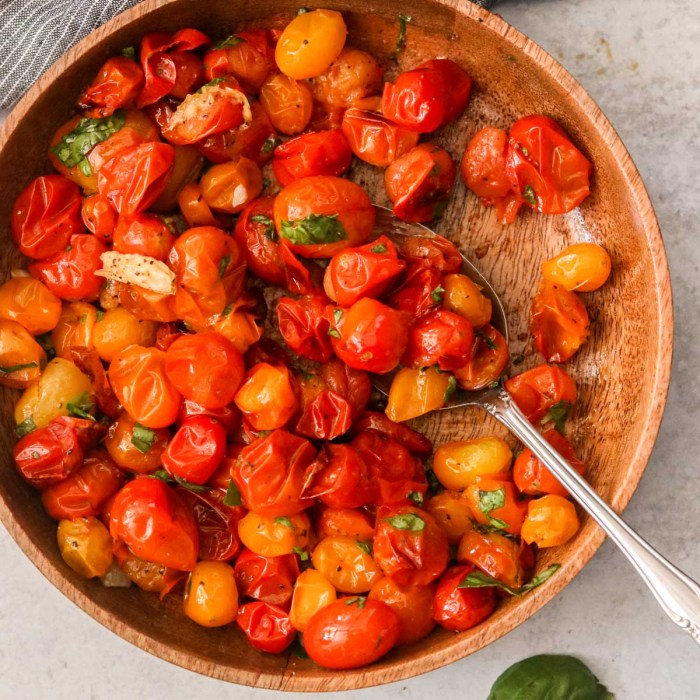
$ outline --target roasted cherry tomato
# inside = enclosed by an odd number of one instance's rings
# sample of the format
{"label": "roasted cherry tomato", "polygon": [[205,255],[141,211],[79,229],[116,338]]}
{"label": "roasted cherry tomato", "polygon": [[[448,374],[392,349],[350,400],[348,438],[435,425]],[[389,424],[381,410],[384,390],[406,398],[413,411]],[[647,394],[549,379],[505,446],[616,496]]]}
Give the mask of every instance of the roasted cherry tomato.
{"label": "roasted cherry tomato", "polygon": [[455,245],[447,239],[438,235],[426,236],[401,236],[395,241],[401,255],[409,266],[424,267],[433,269],[442,274],[448,274],[460,271],[462,266],[462,257]]}
{"label": "roasted cherry tomato", "polygon": [[257,304],[253,298],[244,294],[237,299],[214,323],[210,328],[231,341],[234,346],[239,352],[244,353],[261,339],[263,331],[261,318],[257,312]]}
{"label": "roasted cherry tomato", "polygon": [[158,326],[152,321],[140,320],[124,307],[118,306],[105,312],[101,317],[97,319],[92,330],[92,342],[101,359],[109,363],[122,350],[130,345],[139,345],[145,347],[153,345],[156,341]]}
{"label": "roasted cherry tomato", "polygon": [[370,542],[374,534],[374,529],[371,517],[365,510],[342,508],[323,508],[315,521],[315,531],[319,540],[333,536],[349,536],[363,542]]}
{"label": "roasted cherry tomato", "polygon": [[474,588],[461,588],[460,585],[468,575],[474,571],[474,567],[470,565],[462,565],[449,568],[442,577],[437,588],[433,605],[433,617],[438,624],[451,631],[464,631],[475,626],[490,616],[496,606],[496,596],[494,587]]}
{"label": "roasted cherry tomato", "polygon": [[222,426],[214,419],[208,416],[191,416],[184,420],[172,438],[161,457],[163,466],[171,476],[192,483],[200,485],[206,483],[216,470],[224,457],[226,441],[226,434]]}
{"label": "roasted cherry tomato", "polygon": [[368,195],[362,187],[348,180],[329,176],[306,177],[293,182],[282,190],[277,196],[274,203],[274,220],[278,235],[287,241],[293,251],[304,257],[325,258],[349,246],[361,245],[368,239],[374,226],[375,213]]}
{"label": "roasted cherry tomato", "polygon": [[136,345],[132,345],[118,353],[110,364],[108,375],[113,389],[124,408],[135,421],[148,428],[156,429],[165,427],[176,421],[179,412],[182,397],[168,377],[165,368],[166,353],[154,347],[146,348]]}
{"label": "roasted cherry tomato", "polygon": [[366,431],[375,432],[386,438],[390,439],[404,447],[413,455],[420,459],[426,459],[433,453],[433,447],[431,441],[423,435],[402,424],[393,421],[384,414],[372,411],[365,411],[355,422],[353,428],[354,434],[360,434]]}
{"label": "roasted cherry tomato", "polygon": [[445,207],[456,176],[456,166],[448,152],[432,144],[420,144],[392,162],[385,172],[385,184],[387,193],[392,203],[395,215],[404,221],[415,222],[429,221],[441,215]]}
{"label": "roasted cherry tomato", "polygon": [[586,308],[575,293],[546,280],[542,280],[538,292],[533,300],[530,317],[530,329],[535,341],[535,345],[548,362],[563,362],[571,358],[587,339],[590,331],[590,324]]}
{"label": "roasted cherry tomato", "polygon": [[216,409],[223,408],[231,403],[243,379],[244,367],[242,355],[227,338],[216,332],[206,332],[192,335],[184,335],[175,340],[168,349],[165,361],[165,372],[174,386],[182,395],[207,409]]}
{"label": "roasted cherry tomato", "polygon": [[303,489],[307,479],[309,468],[315,456],[315,449],[309,441],[283,430],[275,430],[267,436],[259,439],[242,449],[232,471],[232,476],[241,494],[243,505],[258,515],[276,518],[298,514],[312,504],[312,499],[303,496]]}
{"label": "roasted cherry tomato", "polygon": [[300,133],[306,128],[311,117],[313,105],[311,92],[305,84],[286,75],[277,73],[270,76],[261,87],[259,95],[260,102],[275,130],[283,134],[291,135]]}
{"label": "roasted cherry tomato", "polygon": [[388,297],[388,302],[390,306],[409,313],[415,318],[419,318],[434,309],[440,306],[442,295],[440,289],[443,282],[441,273],[432,268],[410,263],[401,283]]}
{"label": "roasted cherry tomato", "polygon": [[275,148],[272,161],[273,171],[277,180],[283,187],[295,180],[310,176],[339,176],[349,168],[352,158],[352,152],[342,132],[336,128],[332,130],[314,132],[298,136],[287,141]]}
{"label": "roasted cherry tomato", "polygon": [[351,149],[355,156],[372,165],[380,167],[386,167],[416,146],[419,137],[417,133],[405,129],[384,117],[381,113],[357,107],[352,107],[344,112],[342,123],[342,130]]}
{"label": "roasted cherry tomato", "polygon": [[94,194],[87,197],[82,200],[81,213],[82,219],[84,224],[89,231],[95,235],[106,240],[111,240],[115,229],[117,225],[118,216],[116,211],[108,199],[97,194]]}
{"label": "roasted cherry tomato", "polygon": [[461,368],[469,359],[472,350],[474,335],[471,324],[463,317],[444,309],[440,309],[427,314],[412,324],[409,330],[407,347],[401,362],[409,367],[422,368],[436,365],[442,370],[447,371]]}
{"label": "roasted cherry tomato", "polygon": [[527,516],[523,524],[521,534],[523,541],[543,548],[563,545],[575,535],[580,525],[574,504],[562,496],[556,495],[547,495],[530,501]]}
{"label": "roasted cherry tomato", "polygon": [[465,534],[473,528],[470,509],[460,494],[449,490],[444,490],[427,500],[425,504],[425,509],[445,531],[450,545],[457,545]]}
{"label": "roasted cherry tomato", "polygon": [[490,324],[487,324],[474,333],[474,338],[470,357],[465,365],[454,370],[454,374],[460,387],[468,391],[475,391],[486,387],[499,379],[506,367],[509,357],[507,343],[503,335]]}
{"label": "roasted cherry tomato", "polygon": [[434,454],[432,469],[439,482],[447,489],[462,490],[474,483],[478,477],[485,476],[497,478],[506,478],[513,458],[512,451],[504,439],[494,436],[483,436],[470,440],[449,442],[439,446]]}
{"label": "roasted cherry tomato", "polygon": [[403,368],[398,371],[392,380],[386,408],[386,414],[392,421],[403,422],[443,407],[455,388],[455,380],[447,373],[442,372],[434,367],[423,367],[419,369]]}
{"label": "roasted cherry tomato", "polygon": [[444,287],[443,300],[443,307],[466,318],[476,329],[485,325],[490,321],[492,313],[492,304],[490,299],[482,293],[482,289],[466,275],[460,274],[445,275],[441,282]]}
{"label": "roasted cherry tomato", "polygon": [[243,597],[248,597],[285,608],[289,607],[296,580],[299,575],[298,559],[296,554],[289,554],[273,557],[268,557],[257,554],[245,548],[238,557],[235,564],[235,578],[239,594]]}
{"label": "roasted cherry tomato", "polygon": [[190,228],[205,226],[209,226],[216,227],[220,225],[219,220],[203,197],[201,187],[199,183],[189,183],[183,187],[178,196],[178,205],[187,224]]}
{"label": "roasted cherry tomato", "polygon": [[289,616],[281,607],[264,602],[256,601],[244,604],[238,610],[236,622],[243,632],[251,646],[260,651],[271,653],[282,653],[292,642],[297,633],[291,624]]}
{"label": "roasted cherry tomato", "polygon": [[71,348],[81,347],[89,350],[93,348],[93,332],[97,317],[97,312],[94,306],[85,302],[74,302],[64,305],[58,323],[51,333],[51,338],[56,356],[72,360]]}
{"label": "roasted cherry tomato", "polygon": [[86,517],[60,521],[57,532],[57,540],[60,553],[67,565],[84,578],[92,578],[105,575],[111,566],[113,558],[112,550],[113,542],[106,528],[102,522],[93,517]]}
{"label": "roasted cherry tomato", "polygon": [[126,484],[118,493],[111,506],[110,514],[110,533],[114,539],[125,543],[134,554],[149,561],[179,570],[190,571],[194,569],[197,560],[198,544],[198,532],[196,523],[191,513],[172,488],[157,478],[138,478]]}
{"label": "roasted cherry tomato", "polygon": [[[227,434],[232,433],[241,426],[241,417],[240,413],[234,405],[230,404],[222,408],[210,409],[203,406],[189,399],[183,401],[177,425],[181,425],[188,417],[204,415],[213,418],[223,427]],[[225,484],[228,485],[228,479]]]}
{"label": "roasted cherry tomato", "polygon": [[547,214],[560,214],[571,210],[580,204],[590,193],[589,181],[592,165],[571,141],[565,131],[553,119],[540,115],[532,115],[519,120],[511,127],[506,169],[512,187],[530,207]]}
{"label": "roasted cherry tomato", "polygon": [[369,401],[372,389],[369,377],[365,372],[351,368],[337,358],[333,358],[319,368],[319,375],[329,389],[345,399],[350,404],[353,418],[358,416],[364,409]]}
{"label": "roasted cherry tomato", "polygon": [[406,313],[395,310],[371,298],[361,298],[346,310],[328,308],[329,317],[331,322],[330,334],[334,351],[338,357],[352,368],[381,374],[389,372],[397,366],[407,346],[410,318]]}
{"label": "roasted cherry tomato", "polygon": [[335,254],[326,269],[324,277],[324,288],[328,297],[342,306],[351,306],[362,297],[377,297],[384,292],[405,268],[405,263],[399,259],[394,244],[385,236],[381,236],[373,241],[357,248],[348,248]]}
{"label": "roasted cherry tomato", "polygon": [[118,222],[112,233],[114,251],[122,253],[135,253],[163,261],[167,260],[170,251],[175,241],[173,234],[163,219],[157,216],[141,213],[131,217],[120,217]]}
{"label": "roasted cherry tomato", "polygon": [[248,204],[260,195],[263,188],[262,175],[260,169],[256,163],[250,159],[240,156],[228,162],[212,166],[202,177],[200,183],[202,197],[211,209],[231,214],[239,213]]}
{"label": "roasted cherry tomato", "polygon": [[309,387],[307,380],[302,377],[300,381],[301,395],[301,416],[297,421],[294,429],[298,434],[317,439],[331,440],[347,432],[352,425],[353,408],[346,398],[332,390],[321,388],[316,392],[316,386]]}
{"label": "roasted cherry tomato", "polygon": [[307,569],[297,577],[293,587],[293,592],[289,616],[292,626],[299,632],[304,632],[312,616],[322,608],[336,600],[337,596],[335,588],[322,574],[314,569]]}
{"label": "roasted cherry tomato", "polygon": [[149,473],[158,469],[161,464],[161,455],[170,439],[170,432],[166,429],[150,429],[137,423],[126,412],[122,412],[118,419],[111,425],[105,438],[104,444],[113,460],[123,469],[138,473]]}
{"label": "roasted cherry tomato", "polygon": [[138,64],[132,59],[122,56],[117,56],[107,60],[103,65],[90,86],[82,94],[78,100],[78,105],[84,109],[89,109],[88,116],[93,117],[104,117],[111,116],[117,109],[133,106],[144,84],[144,74]]}
{"label": "roasted cherry tomato", "polygon": [[83,233],[85,229],[81,217],[81,195],[79,187],[61,175],[47,175],[35,179],[21,192],[14,204],[11,217],[11,229],[14,240],[23,254],[34,259],[45,259],[63,252],[74,234]]}
{"label": "roasted cherry tomato", "polygon": [[289,516],[271,517],[262,516],[250,511],[239,521],[238,534],[243,545],[252,551],[263,556],[274,557],[288,554],[305,549],[308,544],[310,535],[310,522],[308,516],[304,513]]}
{"label": "roasted cherry tomato", "polygon": [[576,400],[576,385],[570,375],[562,369],[556,366],[543,364],[505,381],[505,387],[519,408],[531,422],[538,422],[542,420],[553,406],[563,402],[570,407]]}
{"label": "roasted cherry tomato", "polygon": [[223,562],[217,561],[203,561],[197,563],[190,575],[186,584],[183,602],[183,611],[191,619],[197,623],[206,627],[219,627],[233,622],[237,617],[238,609],[238,593],[233,570],[231,566]]}
{"label": "roasted cherry tomato", "polygon": [[479,524],[492,527],[504,533],[518,536],[527,513],[528,502],[518,495],[512,482],[486,476],[478,476],[465,490],[463,495],[469,506],[475,521]]}
{"label": "roasted cherry tomato", "polygon": [[272,430],[283,427],[291,418],[298,408],[298,401],[293,382],[288,369],[284,366],[275,366],[265,363],[258,363],[251,368],[234,398],[235,403],[254,430]]}
{"label": "roasted cherry tomato", "polygon": [[447,534],[442,528],[427,512],[411,506],[400,506],[391,508],[383,508],[378,511],[374,540],[373,556],[384,573],[400,585],[428,585],[440,576],[448,565],[449,557]]}
{"label": "roasted cherry tomato", "polygon": [[311,294],[296,299],[287,297],[280,298],[277,307],[277,316],[280,332],[286,344],[298,354],[308,359],[326,363],[332,355],[331,339],[329,335],[330,325],[325,315],[327,300],[323,294]]}
{"label": "roasted cherry tomato", "polygon": [[304,647],[313,661],[322,666],[333,669],[352,669],[372,663],[386,654],[398,641],[401,629],[400,617],[387,605],[379,600],[357,597],[340,599],[321,608],[310,620],[304,632]]}
{"label": "roasted cherry tomato", "polygon": [[370,54],[365,51],[353,48],[345,47],[324,72],[316,76],[310,81],[313,95],[316,100],[330,107],[341,108],[348,108],[358,101],[381,92],[382,86],[383,71],[376,59]]}
{"label": "roasted cherry tomato", "polygon": [[[551,494],[568,497],[568,491],[552,474],[533,453],[529,448],[525,448],[516,458],[513,469],[513,479],[519,491],[531,495],[542,495]],[[574,450],[569,440],[556,429],[547,429],[542,436],[555,448],[580,475],[584,474],[586,469],[585,464],[577,458]]]}
{"label": "roasted cherry tomato", "polygon": [[0,384],[14,388],[25,388],[40,379],[43,367],[46,363],[46,353],[23,326],[16,322],[11,320],[0,319]]}
{"label": "roasted cherry tomato", "polygon": [[251,29],[230,36],[207,52],[204,57],[204,65],[207,79],[211,80],[232,74],[249,92],[257,92],[271,72],[275,70],[274,53],[269,40],[269,32],[264,29]]}
{"label": "roasted cherry tomato", "polygon": [[405,128],[420,133],[432,132],[457,118],[466,107],[470,95],[472,80],[456,63],[446,58],[439,58],[428,61],[413,69],[399,75],[394,84],[385,83],[382,99],[382,112],[388,119]]}
{"label": "roasted cherry tomato", "polygon": [[511,191],[511,184],[506,173],[506,156],[508,141],[508,135],[504,130],[488,126],[483,128],[474,135],[468,144],[461,162],[461,172],[465,185],[486,203],[491,204],[494,200],[507,196]]}
{"label": "roasted cherry tomato", "polygon": [[569,246],[556,256],[542,264],[542,273],[544,278],[550,282],[558,285],[569,291],[588,292],[594,291],[603,285],[610,275],[611,267],[611,260],[609,255],[603,247],[595,243],[578,243]]}
{"label": "roasted cherry tomato", "polygon": [[52,330],[58,323],[61,312],[61,301],[46,286],[39,281],[31,277],[16,277],[8,280],[0,286],[0,319],[14,321],[20,324],[32,335],[39,335]]}
{"label": "roasted cherry tomato", "polygon": [[339,592],[354,594],[368,592],[373,584],[381,577],[381,571],[370,553],[370,547],[368,543],[359,541],[352,537],[346,536],[333,536],[322,539],[315,547],[311,557],[314,568],[322,573]]}

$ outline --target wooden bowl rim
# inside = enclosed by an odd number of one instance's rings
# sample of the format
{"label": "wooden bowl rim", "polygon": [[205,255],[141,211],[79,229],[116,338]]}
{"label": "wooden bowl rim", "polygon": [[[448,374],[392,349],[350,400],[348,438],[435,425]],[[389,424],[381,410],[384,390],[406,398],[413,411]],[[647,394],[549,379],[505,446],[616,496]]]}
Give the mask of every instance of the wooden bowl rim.
{"label": "wooden bowl rim", "polygon": [[[238,684],[288,691],[315,692],[363,688],[401,680],[444,666],[486,646],[522,623],[559,593],[588,562],[605,538],[601,529],[593,528],[581,532],[576,541],[576,547],[565,567],[545,586],[529,594],[527,606],[512,610],[499,619],[498,628],[488,626],[476,636],[455,636],[452,643],[441,649],[429,650],[419,659],[395,660],[390,667],[375,666],[323,676],[298,674],[287,666],[280,674],[213,664],[206,658],[172,648],[115,618],[69,581],[17,523],[8,502],[0,493],[0,519],[15,541],[44,576],[74,603],[104,626],[134,645],[183,668]],[[498,16],[466,0],[430,0],[435,3],[453,9],[509,42],[514,50],[522,52],[557,81],[578,104],[613,155],[625,177],[636,204],[652,256],[658,311],[658,353],[646,424],[629,469],[628,487],[614,505],[620,512],[627,505],[645,469],[658,433],[666,401],[670,377],[672,353],[662,351],[673,347],[673,312],[669,269],[661,233],[649,196],[633,161],[618,134],[588,93],[559,62],[538,45]],[[46,86],[59,79],[65,65],[78,59],[103,37],[160,7],[175,3],[180,0],[145,0],[139,4],[117,15],[71,48],[42,75],[17,104],[0,129],[0,152],[5,148],[14,131]]]}

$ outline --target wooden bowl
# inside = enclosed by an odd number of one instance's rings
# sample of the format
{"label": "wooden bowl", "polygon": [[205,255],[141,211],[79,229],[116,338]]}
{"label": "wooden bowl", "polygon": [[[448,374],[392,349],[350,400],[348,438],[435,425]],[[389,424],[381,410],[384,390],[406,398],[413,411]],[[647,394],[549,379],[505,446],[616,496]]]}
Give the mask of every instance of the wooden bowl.
{"label": "wooden bowl", "polygon": [[[579,210],[564,216],[522,215],[516,224],[502,228],[487,209],[459,183],[438,231],[453,239],[492,282],[504,301],[511,331],[511,352],[526,354],[520,371],[538,363],[527,329],[529,300],[535,292],[541,262],[573,241],[598,240],[611,254],[614,264],[612,277],[601,291],[583,296],[593,321],[590,341],[567,367],[578,382],[579,396],[572,422],[573,440],[589,467],[589,479],[600,494],[619,511],[628,503],[650,455],[662,414],[669,380],[672,345],[672,302],[667,263],[659,229],[647,193],[625,147],[592,99],[551,56],[499,18],[463,0],[402,0],[400,11],[412,16],[405,49],[398,57],[399,69],[436,56],[448,56],[459,62],[476,81],[471,103],[461,119],[435,138],[458,158],[475,130],[488,123],[507,128],[516,118],[536,112],[556,117],[595,165],[593,192]],[[522,598],[505,600],[491,618],[468,632],[457,634],[439,630],[415,646],[395,650],[375,666],[354,671],[329,671],[294,657],[263,655],[251,649],[234,626],[205,630],[183,616],[177,594],[160,603],[158,596],[135,589],[105,589],[100,582],[80,579],[63,563],[55,543],[56,525],[44,512],[36,492],[21,480],[12,463],[14,392],[3,391],[0,421],[0,517],[12,536],[51,583],[102,624],[143,649],[183,667],[229,681],[266,688],[302,691],[338,690],[370,686],[411,677],[471,654],[520,624],[556,595],[584,566],[604,539],[600,529],[586,517],[578,535],[564,547],[543,552],[540,567],[558,560],[562,568],[546,584]],[[0,229],[3,247],[0,280],[22,261],[10,237],[8,221],[13,200],[30,179],[50,170],[46,149],[54,129],[69,116],[76,98],[104,60],[152,31],[170,31],[190,25],[219,37],[245,25],[280,25],[298,10],[299,0],[258,0],[254,3],[225,0],[147,0],[98,29],[49,69],[12,112],[0,132]],[[397,4],[388,0],[324,0],[319,6],[344,10],[352,43],[386,59],[390,77],[398,69],[392,58],[398,31]],[[483,413],[468,410],[433,414],[418,425],[437,443],[503,430]],[[382,171],[356,164],[353,177],[368,188],[378,204],[386,204]]]}

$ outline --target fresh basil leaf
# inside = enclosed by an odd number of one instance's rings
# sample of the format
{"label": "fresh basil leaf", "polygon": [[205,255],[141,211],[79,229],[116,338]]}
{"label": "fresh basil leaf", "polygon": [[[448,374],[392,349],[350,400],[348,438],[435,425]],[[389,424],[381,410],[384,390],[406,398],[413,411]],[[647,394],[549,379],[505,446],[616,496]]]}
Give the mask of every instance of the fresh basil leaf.
{"label": "fresh basil leaf", "polygon": [[386,245],[382,243],[383,244],[378,244],[374,246],[370,249],[372,253],[379,254],[386,253],[388,249]]}
{"label": "fresh basil leaf", "polygon": [[264,215],[255,215],[249,218],[251,222],[263,224],[265,228],[263,235],[271,241],[275,241],[277,237],[272,219]]}
{"label": "fresh basil leaf", "polygon": [[96,419],[91,413],[94,409],[94,404],[90,399],[88,392],[83,392],[82,394],[67,402],[66,407],[70,415],[72,416],[95,421]]}
{"label": "fresh basil leaf", "polygon": [[328,334],[328,335],[337,339],[338,339],[342,338],[340,333],[337,329],[333,327],[329,327]]}
{"label": "fresh basil leaf", "polygon": [[244,39],[234,34],[219,42],[212,47],[214,49],[219,49],[237,46],[238,45],[244,42]]}
{"label": "fresh basil leaf", "polygon": [[477,331],[475,334],[485,343],[490,350],[496,350],[497,346],[493,339],[481,331]]}
{"label": "fresh basil leaf", "polygon": [[125,114],[123,110],[117,110],[110,117],[96,118],[81,118],[71,132],[64,135],[59,143],[51,149],[61,163],[69,168],[80,166],[81,170],[88,177],[92,172],[86,156],[93,147],[105,140],[124,126],[125,120]]}
{"label": "fresh basil leaf", "polygon": [[533,188],[529,185],[525,187],[525,188],[522,194],[523,197],[528,204],[534,207],[538,206],[537,205],[537,199]]}
{"label": "fresh basil leaf", "polygon": [[366,597],[362,597],[358,596],[359,597],[354,597],[346,599],[345,603],[348,607],[357,603],[357,607],[361,609],[365,607],[366,601]]}
{"label": "fresh basil leaf", "polygon": [[505,505],[505,487],[501,487],[491,491],[479,490],[479,500],[478,504],[481,511],[488,519],[490,524],[497,529],[506,529],[510,526],[505,521],[491,516],[492,511],[501,508]]}
{"label": "fresh basil leaf", "polygon": [[408,493],[407,498],[412,502],[419,507],[423,505],[424,499],[422,492],[412,491]]}
{"label": "fresh basil leaf", "polygon": [[442,303],[445,290],[445,288],[439,285],[432,290],[431,295],[432,300],[436,303]]}
{"label": "fresh basil leaf", "polygon": [[309,559],[309,553],[301,547],[294,547],[293,552],[297,554],[300,558],[301,561],[308,561]]}
{"label": "fresh basil leaf", "polygon": [[26,369],[37,368],[38,364],[35,362],[31,362],[27,363],[8,366],[0,366],[0,374],[10,374]]}
{"label": "fresh basil leaf", "polygon": [[288,517],[284,516],[274,517],[274,522],[290,529],[294,532],[295,528],[292,522]]}
{"label": "fresh basil leaf", "polygon": [[155,431],[136,422],[133,428],[131,440],[132,445],[143,454],[147,454],[153,445],[155,438]]}
{"label": "fresh basil leaf", "polygon": [[224,317],[231,313],[231,312],[233,308],[233,304],[229,302],[222,312],[221,316]]}
{"label": "fresh basil leaf", "polygon": [[560,568],[560,564],[552,564],[551,566],[537,574],[531,581],[517,588],[511,587],[489,575],[479,570],[474,570],[463,579],[457,587],[460,588],[472,588],[497,587],[514,596],[521,596],[539,586],[547,580]]}
{"label": "fresh basil leaf", "polygon": [[519,661],[511,666],[499,676],[493,685],[487,700],[563,700],[614,700],[614,696],[601,684],[587,666],[574,657],[561,655],[538,655]]}
{"label": "fresh basil leaf", "polygon": [[273,134],[264,141],[260,151],[262,154],[267,155],[271,153],[275,148],[278,145],[279,141]]}
{"label": "fresh basil leaf", "polygon": [[227,269],[231,259],[230,256],[226,255],[221,258],[219,265],[219,276],[221,279],[224,275]]}
{"label": "fresh basil leaf", "polygon": [[448,384],[444,393],[443,398],[443,403],[447,403],[454,394],[457,388],[457,381],[455,376],[451,375],[448,380]]}
{"label": "fresh basil leaf", "polygon": [[122,49],[121,54],[123,56],[130,59],[135,60],[136,54],[136,50],[134,46],[127,46]]}
{"label": "fresh basil leaf", "polygon": [[163,481],[167,483],[174,483],[174,480],[168,472],[163,469],[161,469],[154,472],[150,477]]}
{"label": "fresh basil leaf", "polygon": [[372,549],[370,544],[366,542],[360,541],[356,541],[356,543],[357,547],[367,554],[370,555],[372,554]]}
{"label": "fresh basil leaf", "polygon": [[173,478],[176,483],[181,486],[195,493],[203,493],[211,491],[211,487],[204,485],[196,484],[188,481],[176,475]]}
{"label": "fresh basil leaf", "polygon": [[37,426],[34,421],[32,416],[30,416],[17,425],[15,432],[18,437],[22,437],[26,435],[35,430]]}
{"label": "fresh basil leaf", "polygon": [[419,532],[425,529],[426,525],[425,521],[421,517],[414,513],[402,513],[384,520],[397,530],[401,530],[415,532]]}
{"label": "fresh basil leaf", "polygon": [[571,402],[565,401],[563,400],[553,405],[545,415],[540,423],[543,425],[552,422],[559,433],[564,434],[565,424],[572,406]]}
{"label": "fresh basil leaf", "polygon": [[233,507],[234,506],[240,506],[242,503],[241,494],[233,479],[231,479],[228,486],[226,493],[223,500],[224,505]]}
{"label": "fresh basil leaf", "polygon": [[412,16],[403,14],[398,14],[399,26],[399,34],[397,40],[395,52],[397,53],[403,49],[405,45],[406,33],[406,24],[412,22]]}
{"label": "fresh basil leaf", "polygon": [[297,245],[317,245],[347,240],[348,236],[343,225],[339,220],[337,214],[331,215],[323,215],[309,214],[306,218],[294,221],[282,221],[280,235],[284,238]]}

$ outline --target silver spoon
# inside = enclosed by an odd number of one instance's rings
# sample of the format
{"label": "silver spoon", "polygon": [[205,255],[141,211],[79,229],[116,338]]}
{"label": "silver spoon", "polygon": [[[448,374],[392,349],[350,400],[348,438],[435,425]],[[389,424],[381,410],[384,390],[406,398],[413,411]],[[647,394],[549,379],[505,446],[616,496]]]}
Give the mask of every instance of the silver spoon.
{"label": "silver spoon", "polygon": [[[443,410],[475,405],[485,410],[509,429],[523,444],[527,446],[564,486],[574,498],[616,544],[641,576],[663,609],[673,622],[688,632],[696,642],[700,643],[700,586],[666,559],[633,530],[601,498],[593,489],[541,435],[515,404],[501,383],[498,387],[471,392],[458,392]],[[424,225],[402,222],[387,208],[375,206],[376,216],[375,229],[393,239],[409,236],[430,237],[436,235]],[[508,339],[507,324],[504,310],[498,296],[484,276],[462,254],[463,264],[462,271],[479,285],[492,302],[493,314],[491,323]],[[375,376],[375,387],[384,394],[388,394],[387,377]]]}

